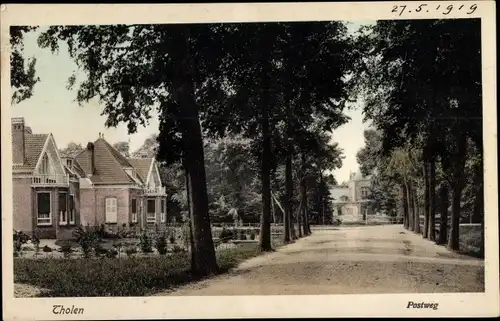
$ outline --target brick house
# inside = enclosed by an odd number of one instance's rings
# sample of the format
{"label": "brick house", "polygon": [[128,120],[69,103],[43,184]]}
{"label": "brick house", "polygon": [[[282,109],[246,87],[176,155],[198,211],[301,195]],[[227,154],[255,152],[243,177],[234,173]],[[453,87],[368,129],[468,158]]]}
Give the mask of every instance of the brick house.
{"label": "brick house", "polygon": [[12,118],[11,124],[12,128],[12,147],[13,205],[13,225],[15,230],[30,234],[37,229],[40,238],[58,238],[70,232],[72,228],[80,223],[79,216],[79,177],[64,164],[59,154],[57,146],[52,134],[33,134],[31,127],[25,126],[24,117]]}
{"label": "brick house", "polygon": [[119,227],[132,227],[144,229],[157,228],[163,230],[166,226],[166,214],[167,208],[165,188],[162,184],[156,160],[152,158],[127,158],[119,152],[101,136],[94,142],[89,142],[86,148],[73,158],[66,160],[70,169],[80,176],[80,217],[82,225],[97,226],[103,224],[110,230],[115,230]]}

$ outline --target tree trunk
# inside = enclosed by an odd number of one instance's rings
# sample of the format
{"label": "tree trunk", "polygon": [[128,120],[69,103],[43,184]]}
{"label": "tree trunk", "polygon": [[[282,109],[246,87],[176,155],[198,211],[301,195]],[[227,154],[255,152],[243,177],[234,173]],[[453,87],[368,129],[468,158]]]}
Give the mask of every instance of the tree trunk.
{"label": "tree trunk", "polygon": [[178,105],[181,106],[179,126],[181,130],[184,153],[184,161],[188,182],[188,189],[191,214],[191,224],[193,232],[193,251],[194,260],[192,268],[193,273],[203,276],[218,272],[208,210],[208,198],[207,194],[203,144],[197,104],[194,98],[194,93],[192,76],[193,64],[188,45],[189,33],[189,28],[184,26],[179,30],[178,37],[183,37],[177,42],[182,54],[172,58],[180,62],[173,80],[174,96]]}
{"label": "tree trunk", "polygon": [[297,239],[296,226],[296,216],[292,211],[291,213],[290,226],[291,231],[290,233],[292,241]]}
{"label": "tree trunk", "polygon": [[449,196],[449,190],[446,182],[442,182],[440,189],[440,200],[441,204],[440,205],[441,211],[440,215],[441,215],[440,221],[439,232],[439,237],[438,244],[446,244],[448,240],[448,218]]}
{"label": "tree trunk", "polygon": [[435,159],[433,155],[429,162],[429,208],[428,231],[428,237],[430,241],[435,241],[435,217],[436,207],[435,186],[436,182],[435,163]]}
{"label": "tree trunk", "polygon": [[485,250],[485,242],[484,235],[485,231],[484,218],[484,213],[483,211],[483,215],[481,218],[481,236],[480,251],[479,253],[481,258],[484,258]]}
{"label": "tree trunk", "polygon": [[420,213],[418,207],[418,199],[416,194],[416,190],[417,189],[412,186],[410,186],[410,190],[412,202],[414,217],[414,231],[417,235],[421,233],[420,224]]}
{"label": "tree trunk", "polygon": [[189,227],[189,236],[190,248],[189,250],[191,254],[191,264],[192,268],[197,265],[196,264],[196,259],[194,253],[194,242],[193,229],[191,217],[192,217],[192,206],[190,194],[191,193],[189,185],[189,180],[188,178],[189,176],[186,168],[184,168],[186,193],[187,203],[188,212],[187,223]]}
{"label": "tree trunk", "polygon": [[424,196],[424,221],[423,232],[422,234],[423,238],[427,238],[428,234],[429,208],[430,210],[429,203],[429,195],[430,191],[429,184],[429,170],[428,163],[426,159],[424,159],[428,156],[424,154],[424,158],[423,173],[425,189]]}
{"label": "tree trunk", "polygon": [[[293,232],[292,210],[293,194],[293,181],[292,168],[293,148],[291,140],[292,131],[291,118],[291,101],[286,101],[286,111],[287,115],[286,130],[285,140],[286,148],[285,181],[286,191],[285,216],[284,231],[284,244],[290,243],[292,237],[294,237]],[[286,90],[286,100],[288,100],[290,96],[288,90]]]}
{"label": "tree trunk", "polygon": [[270,177],[271,173],[271,152],[271,139],[272,135],[270,123],[270,111],[271,105],[270,92],[270,86],[271,64],[270,59],[272,51],[272,44],[268,42],[269,33],[264,32],[265,37],[261,37],[260,42],[259,62],[261,65],[260,75],[261,89],[259,100],[259,110],[261,118],[260,122],[262,133],[261,177],[262,187],[262,198],[263,212],[261,218],[261,228],[259,240],[259,246],[261,251],[272,251],[270,218],[271,216],[271,181]]}
{"label": "tree trunk", "polygon": [[301,154],[301,176],[302,176],[300,184],[300,197],[302,205],[302,210],[299,214],[299,216],[302,216],[303,230],[303,235],[306,236],[310,234],[308,214],[307,190],[307,186],[306,175],[307,174],[306,167],[306,155],[303,151]]}
{"label": "tree trunk", "polygon": [[465,155],[467,144],[466,135],[459,129],[457,129],[456,139],[458,147],[454,156],[454,163],[452,191],[452,206],[450,230],[450,236],[448,242],[448,248],[454,251],[458,251],[460,247],[459,242],[460,213],[461,207],[461,197],[463,186],[463,175],[466,155]]}
{"label": "tree trunk", "polygon": [[304,203],[303,207],[304,223],[304,235],[307,236],[311,234],[311,232],[309,224],[309,216],[308,207],[307,188],[307,184],[308,183],[304,182]]}
{"label": "tree trunk", "polygon": [[291,228],[292,207],[293,189],[292,166],[292,157],[288,151],[286,156],[285,173],[286,197],[286,203],[284,207],[285,208],[284,219],[284,243],[287,244],[291,242],[291,234],[292,226]]}
{"label": "tree trunk", "polygon": [[476,176],[477,178],[476,184],[478,185],[476,192],[474,206],[474,222],[481,222],[481,235],[480,252],[480,256],[484,259],[484,244],[485,246],[484,239],[484,191],[483,172],[482,159],[481,161],[481,165]]}
{"label": "tree trunk", "polygon": [[[263,139],[263,144],[261,164],[262,195],[263,211],[261,218],[261,226],[259,242],[260,251],[272,251],[271,240],[270,215],[271,207],[270,173],[271,168],[271,145],[268,107],[267,103],[268,99],[264,99],[262,106],[262,120],[261,120]],[[268,88],[264,87],[264,92],[267,92]]]}
{"label": "tree trunk", "polygon": [[323,176],[320,168],[319,173],[320,180],[319,189],[320,200],[321,210],[321,217],[322,225],[325,225],[325,208],[324,204],[323,187]]}
{"label": "tree trunk", "polygon": [[[302,179],[300,183],[300,196],[302,207],[302,208],[299,214],[299,218],[301,215],[303,219],[303,235],[306,236],[308,235],[307,220],[306,216],[307,214],[307,204],[306,185],[305,178],[302,178]],[[300,230],[300,225],[299,227],[299,236],[302,236],[302,232]]]}
{"label": "tree trunk", "polygon": [[405,184],[402,184],[403,199],[402,204],[403,202],[403,209],[404,227],[405,229],[409,229],[409,224],[408,201],[408,197],[407,190]]}
{"label": "tree trunk", "polygon": [[303,229],[302,231],[303,223],[303,210],[304,206],[301,207],[303,208],[299,208],[300,210],[297,214],[297,221],[298,233],[298,237],[301,238],[303,237]]}
{"label": "tree trunk", "polygon": [[412,196],[411,191],[410,182],[406,181],[405,186],[407,193],[407,198],[408,218],[408,227],[410,231],[414,231],[415,230],[414,221],[414,215],[412,201]]}
{"label": "tree trunk", "polygon": [[472,223],[481,223],[484,215],[484,191],[483,176],[483,172],[482,159],[481,164],[475,168],[474,179],[475,194],[474,201],[473,216]]}

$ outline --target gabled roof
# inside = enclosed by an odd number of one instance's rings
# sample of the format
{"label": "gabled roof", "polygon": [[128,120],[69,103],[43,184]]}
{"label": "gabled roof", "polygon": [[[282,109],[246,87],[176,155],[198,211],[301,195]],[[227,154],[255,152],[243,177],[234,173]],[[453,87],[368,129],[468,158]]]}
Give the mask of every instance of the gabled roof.
{"label": "gabled roof", "polygon": [[128,160],[130,164],[134,167],[138,175],[143,182],[146,183],[147,181],[151,166],[152,166],[153,158],[129,158]]}
{"label": "gabled roof", "polygon": [[[18,170],[30,170],[30,171],[34,170],[42,152],[45,145],[49,137],[49,134],[31,134],[27,131],[24,136],[25,138],[25,160],[23,165],[13,165],[13,169]],[[14,146],[13,144],[13,149],[18,148],[23,148],[20,146]]]}
{"label": "gabled roof", "polygon": [[93,174],[91,172],[91,152],[87,148],[79,154],[75,158],[84,173],[86,178],[90,173],[92,176],[88,178],[95,184],[135,184],[135,181],[125,172],[125,168],[132,167],[128,160],[107,142],[103,138],[99,138],[94,143],[94,158],[95,170]]}
{"label": "gabled roof", "polygon": [[76,173],[81,177],[86,177],[86,175],[82,168],[76,159],[74,159],[72,163],[72,170]]}

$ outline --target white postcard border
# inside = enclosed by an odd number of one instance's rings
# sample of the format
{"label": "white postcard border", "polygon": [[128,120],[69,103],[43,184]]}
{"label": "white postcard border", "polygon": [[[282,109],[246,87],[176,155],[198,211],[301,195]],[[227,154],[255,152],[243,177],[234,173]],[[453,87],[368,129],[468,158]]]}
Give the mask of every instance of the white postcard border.
{"label": "white postcard border", "polygon": [[[478,4],[477,10],[470,16],[456,10],[445,16],[437,12],[406,13],[400,16],[391,12],[392,5],[416,6],[417,2],[285,3],[241,4],[182,4],[176,5],[154,4],[121,4],[57,5],[51,4],[1,5],[1,33],[2,39],[1,66],[2,102],[1,113],[2,135],[2,265],[4,319],[69,320],[106,319],[199,318],[260,317],[278,317],[421,316],[443,317],[448,316],[499,316],[498,205],[497,193],[496,114],[496,48],[495,5],[493,1],[465,1],[421,2],[446,6],[452,4],[456,6]],[[342,20],[357,20],[460,18],[482,18],[482,74],[483,85],[485,220],[485,293],[386,294],[360,295],[249,296],[189,297],[41,298],[23,299],[13,297],[12,214],[12,193],[10,115],[10,82],[8,25],[27,25],[145,23],[232,22]],[[84,308],[84,315],[56,315],[52,313],[54,303]],[[414,301],[439,302],[439,309],[406,309],[409,300]]]}

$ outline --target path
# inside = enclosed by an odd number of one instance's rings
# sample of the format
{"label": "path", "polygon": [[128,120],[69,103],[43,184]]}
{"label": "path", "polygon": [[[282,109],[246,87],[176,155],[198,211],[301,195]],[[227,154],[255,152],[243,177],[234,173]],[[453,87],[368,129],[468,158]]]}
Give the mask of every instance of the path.
{"label": "path", "polygon": [[484,261],[453,253],[404,229],[398,225],[381,225],[383,226],[348,227],[325,230],[313,230],[313,235],[281,248],[275,252],[259,256],[244,262],[233,272],[179,288],[174,292],[162,293],[158,295],[269,295],[286,294],[290,295],[323,294],[422,293],[443,292],[484,292]]}

